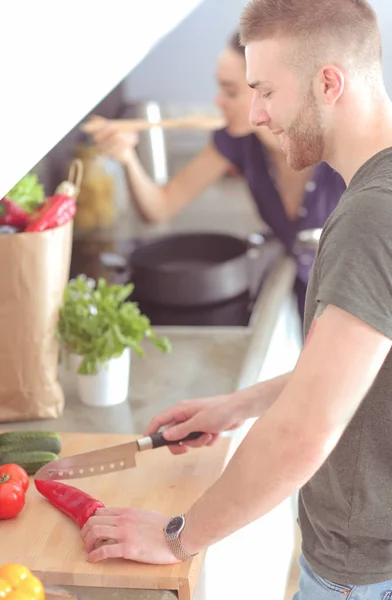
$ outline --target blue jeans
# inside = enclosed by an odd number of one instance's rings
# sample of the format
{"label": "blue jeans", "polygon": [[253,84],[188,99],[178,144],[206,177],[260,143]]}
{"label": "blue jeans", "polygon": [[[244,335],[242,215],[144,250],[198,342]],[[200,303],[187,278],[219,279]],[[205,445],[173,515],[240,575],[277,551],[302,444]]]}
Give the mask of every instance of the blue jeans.
{"label": "blue jeans", "polygon": [[304,557],[301,555],[299,561],[301,571],[299,585],[299,591],[294,595],[293,600],[392,600],[392,580],[370,585],[360,586],[345,586],[328,581],[320,577],[313,572]]}

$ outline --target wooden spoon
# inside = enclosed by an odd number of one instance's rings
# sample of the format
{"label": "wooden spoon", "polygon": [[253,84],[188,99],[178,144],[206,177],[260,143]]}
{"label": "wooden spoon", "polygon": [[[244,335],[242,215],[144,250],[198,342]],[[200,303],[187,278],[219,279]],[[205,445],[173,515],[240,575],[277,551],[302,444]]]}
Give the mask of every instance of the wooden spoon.
{"label": "wooden spoon", "polygon": [[[224,118],[218,116],[198,115],[184,117],[163,119],[157,122],[151,122],[145,119],[124,119],[106,120],[112,124],[115,124],[118,129],[124,131],[146,131],[154,127],[160,127],[166,129],[190,129],[213,130],[221,128],[225,126]],[[101,130],[103,126],[102,119],[93,117],[87,122],[83,123],[80,127],[82,131],[89,134],[93,134]]]}

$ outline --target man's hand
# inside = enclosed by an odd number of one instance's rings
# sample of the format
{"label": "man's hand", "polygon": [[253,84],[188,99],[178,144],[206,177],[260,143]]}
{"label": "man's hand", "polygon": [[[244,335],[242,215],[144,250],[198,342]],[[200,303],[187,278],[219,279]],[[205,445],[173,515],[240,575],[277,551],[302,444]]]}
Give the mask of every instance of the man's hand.
{"label": "man's hand", "polygon": [[149,435],[156,433],[162,426],[168,426],[163,433],[164,437],[169,441],[178,440],[195,431],[201,431],[206,433],[196,440],[167,447],[174,454],[181,454],[186,452],[189,447],[211,446],[217,439],[220,432],[234,429],[239,427],[245,419],[241,404],[234,401],[233,396],[224,395],[215,397],[183,401],[171,407],[159,415],[152,419],[144,434]]}
{"label": "man's hand", "polygon": [[[121,558],[151,564],[172,564],[180,562],[172,553],[169,547],[163,530],[169,519],[157,512],[150,510],[142,510],[130,508],[104,508],[97,510],[94,516],[90,518],[81,530],[81,534],[88,556],[89,562],[97,562],[109,558]],[[106,540],[111,540],[110,544],[99,545]]]}

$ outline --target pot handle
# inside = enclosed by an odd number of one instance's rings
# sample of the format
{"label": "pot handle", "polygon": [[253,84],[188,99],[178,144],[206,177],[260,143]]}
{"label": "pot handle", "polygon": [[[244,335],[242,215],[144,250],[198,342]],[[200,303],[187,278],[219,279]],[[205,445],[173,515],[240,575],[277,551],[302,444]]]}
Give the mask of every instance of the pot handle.
{"label": "pot handle", "polygon": [[247,249],[247,263],[249,287],[250,300],[252,304],[255,300],[259,289],[258,278],[258,264],[257,260],[260,256],[261,250],[268,238],[268,235],[264,235],[258,232],[252,232],[247,236],[246,240],[248,248]]}
{"label": "pot handle", "polygon": [[125,257],[117,253],[109,252],[103,252],[99,254],[99,258],[100,262],[107,270],[111,270],[115,271],[119,273],[125,273],[130,267],[129,263]]}
{"label": "pot handle", "polygon": [[262,234],[259,232],[252,232],[247,236],[246,240],[248,248],[248,252],[251,258],[255,253],[251,250],[255,250],[259,251],[262,246],[268,241],[269,235],[267,234]]}
{"label": "pot handle", "polygon": [[113,278],[113,283],[124,285],[128,283],[132,280],[133,272],[130,262],[127,258],[120,254],[109,252],[104,252],[99,254],[99,259],[100,263],[108,273],[108,277]]}

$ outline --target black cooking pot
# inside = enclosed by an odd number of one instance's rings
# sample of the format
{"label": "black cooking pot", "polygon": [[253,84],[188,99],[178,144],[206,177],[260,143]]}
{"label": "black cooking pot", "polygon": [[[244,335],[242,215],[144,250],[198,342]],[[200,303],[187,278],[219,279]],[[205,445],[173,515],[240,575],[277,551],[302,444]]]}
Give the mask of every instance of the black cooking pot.
{"label": "black cooking pot", "polygon": [[130,258],[130,279],[135,285],[134,300],[148,302],[164,306],[185,307],[211,305],[227,301],[247,292],[250,286],[249,267],[249,251],[256,246],[261,245],[265,239],[261,236],[253,237],[251,242],[231,235],[218,233],[190,233],[163,237],[156,241],[147,242],[134,250]]}

